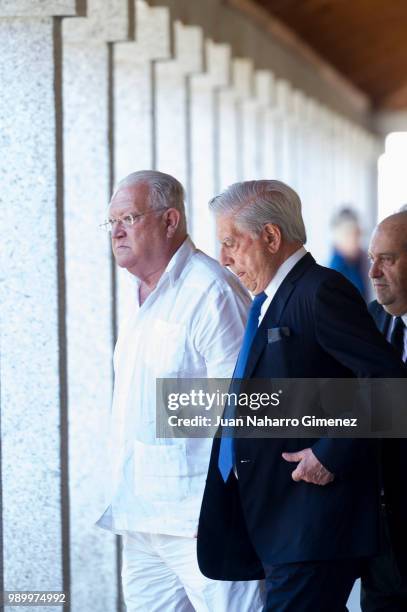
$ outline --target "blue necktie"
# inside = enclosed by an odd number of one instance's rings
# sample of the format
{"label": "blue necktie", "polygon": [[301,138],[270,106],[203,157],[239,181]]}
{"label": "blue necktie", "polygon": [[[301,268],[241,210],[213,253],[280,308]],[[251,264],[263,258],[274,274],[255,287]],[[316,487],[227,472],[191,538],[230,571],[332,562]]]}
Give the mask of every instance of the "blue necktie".
{"label": "blue necktie", "polygon": [[[238,379],[243,377],[253,340],[258,328],[258,321],[262,305],[268,296],[262,292],[256,296],[253,300],[250,310],[241,348],[233,376],[232,383],[234,379]],[[233,436],[222,435],[220,446],[218,462],[218,466],[223,479],[226,482],[233,468],[234,462],[234,451]],[[235,411],[235,404],[229,403],[226,407],[224,413],[226,418],[233,418]]]}

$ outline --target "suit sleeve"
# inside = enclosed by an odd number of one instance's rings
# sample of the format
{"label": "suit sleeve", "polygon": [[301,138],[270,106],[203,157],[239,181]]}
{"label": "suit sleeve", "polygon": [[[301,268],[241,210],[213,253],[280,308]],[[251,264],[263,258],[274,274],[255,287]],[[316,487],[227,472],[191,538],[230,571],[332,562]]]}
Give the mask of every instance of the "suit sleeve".
{"label": "suit sleeve", "polygon": [[[358,291],[344,279],[336,275],[322,283],[316,293],[314,308],[317,340],[324,350],[349,370],[349,375],[361,378],[406,378],[407,369],[389,344],[378,330]],[[330,471],[340,477],[346,477],[354,465],[372,442],[371,440],[338,439],[322,438],[313,447],[313,451],[321,463]]]}

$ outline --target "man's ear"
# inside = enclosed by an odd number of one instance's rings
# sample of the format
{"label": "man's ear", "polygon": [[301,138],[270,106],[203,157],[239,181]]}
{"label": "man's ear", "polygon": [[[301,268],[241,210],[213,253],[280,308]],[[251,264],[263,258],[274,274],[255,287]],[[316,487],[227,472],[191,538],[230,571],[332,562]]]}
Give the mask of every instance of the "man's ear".
{"label": "man's ear", "polygon": [[262,232],[262,236],[265,242],[270,253],[274,254],[277,253],[281,246],[282,236],[280,228],[276,225],[271,223],[267,223],[263,228]]}
{"label": "man's ear", "polygon": [[168,238],[172,238],[174,235],[179,225],[180,219],[180,212],[174,208],[169,208],[165,213],[165,220],[167,235]]}

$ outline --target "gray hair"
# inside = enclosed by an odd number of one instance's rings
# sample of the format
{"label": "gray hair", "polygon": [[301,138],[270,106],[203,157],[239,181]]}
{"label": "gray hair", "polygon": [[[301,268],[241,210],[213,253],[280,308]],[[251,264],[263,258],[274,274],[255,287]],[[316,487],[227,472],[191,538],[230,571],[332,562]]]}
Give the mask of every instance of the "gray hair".
{"label": "gray hair", "polygon": [[115,193],[120,189],[134,186],[141,183],[146,183],[149,187],[148,205],[154,210],[166,208],[174,208],[181,213],[181,224],[186,226],[185,203],[184,205],[185,196],[185,192],[183,187],[177,179],[168,174],[153,170],[141,170],[130,174],[118,183]]}
{"label": "gray hair", "polygon": [[233,184],[209,202],[209,208],[215,215],[228,214],[234,214],[236,225],[258,236],[266,224],[271,223],[279,226],[284,239],[290,242],[299,242],[304,245],[306,241],[306,233],[301,211],[301,201],[296,192],[283,182],[276,180],[252,180]]}

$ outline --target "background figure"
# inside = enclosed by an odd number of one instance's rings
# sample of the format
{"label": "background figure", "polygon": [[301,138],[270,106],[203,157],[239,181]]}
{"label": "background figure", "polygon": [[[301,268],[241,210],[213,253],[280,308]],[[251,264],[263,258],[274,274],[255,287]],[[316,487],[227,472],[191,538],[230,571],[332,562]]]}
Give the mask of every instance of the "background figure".
{"label": "background figure", "polygon": [[[375,612],[379,610],[393,612],[407,610],[407,490],[406,481],[407,459],[407,440],[401,438],[383,439],[381,449],[381,507],[382,513],[383,541],[381,554],[372,559],[362,580],[362,593],[361,602],[363,612]],[[383,334],[403,361],[407,362],[407,207],[403,206],[401,211],[384,219],[374,230],[369,249],[371,264],[369,275],[377,298],[368,306],[378,328]]]}
{"label": "background figure", "polygon": [[361,244],[361,237],[362,233],[357,213],[351,207],[344,207],[337,212],[333,218],[331,224],[333,235],[333,252],[329,263],[329,267],[341,273],[358,288],[362,296],[367,301],[369,297],[368,270],[367,256]]}

